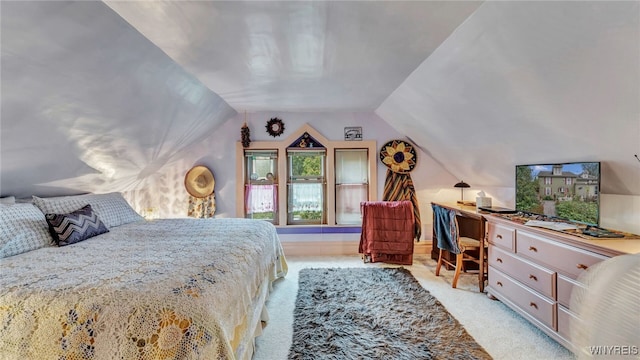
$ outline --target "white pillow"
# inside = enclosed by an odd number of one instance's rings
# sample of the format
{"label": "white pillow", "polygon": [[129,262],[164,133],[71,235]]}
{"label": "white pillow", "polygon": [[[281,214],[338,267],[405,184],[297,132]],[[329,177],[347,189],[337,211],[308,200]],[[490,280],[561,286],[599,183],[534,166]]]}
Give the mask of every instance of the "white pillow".
{"label": "white pillow", "polygon": [[7,196],[9,197],[4,197],[0,198],[0,204],[11,205],[15,204],[15,197],[13,196]]}
{"label": "white pillow", "polygon": [[48,225],[42,212],[32,204],[26,203],[19,203],[11,206],[5,205],[0,205],[0,258],[11,256],[48,246],[52,243],[52,238],[48,229]]}
{"label": "white pillow", "polygon": [[137,221],[143,220],[143,216],[138,215],[119,192],[103,194],[90,194],[70,196],[42,198],[33,195],[33,203],[45,214],[63,214],[70,213],[90,204],[93,210],[108,228],[116,227],[125,224]]}

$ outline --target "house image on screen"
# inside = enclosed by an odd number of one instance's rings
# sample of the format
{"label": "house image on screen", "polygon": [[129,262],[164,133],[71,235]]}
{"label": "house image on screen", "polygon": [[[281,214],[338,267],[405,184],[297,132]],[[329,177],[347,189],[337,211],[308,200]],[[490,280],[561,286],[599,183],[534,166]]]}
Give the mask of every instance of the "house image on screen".
{"label": "house image on screen", "polygon": [[562,165],[554,165],[551,171],[540,171],[538,175],[539,187],[539,195],[541,199],[551,200],[568,201],[574,200],[583,201],[591,201],[596,200],[599,192],[598,185],[598,176],[592,175],[585,171],[578,175],[569,171],[563,171]]}
{"label": "house image on screen", "polygon": [[585,171],[576,178],[574,186],[575,190],[574,193],[578,200],[585,201],[595,201],[598,197],[599,192],[598,185],[599,181],[597,176],[589,173]]}
{"label": "house image on screen", "polygon": [[575,182],[578,177],[575,173],[562,170],[562,165],[554,165],[551,171],[540,171],[538,175],[538,180],[540,185],[539,195],[541,199],[556,200],[571,200],[575,192]]}

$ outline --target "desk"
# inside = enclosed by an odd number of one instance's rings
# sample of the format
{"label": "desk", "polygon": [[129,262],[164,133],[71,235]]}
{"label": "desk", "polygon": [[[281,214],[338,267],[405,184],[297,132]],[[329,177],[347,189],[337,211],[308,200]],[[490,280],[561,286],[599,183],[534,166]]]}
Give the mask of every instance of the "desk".
{"label": "desk", "polygon": [[[459,236],[462,236],[476,239],[483,243],[486,237],[485,226],[485,219],[482,214],[478,213],[475,206],[471,206],[454,203],[437,203],[433,202],[431,204],[456,211],[459,229]],[[432,242],[431,258],[437,260],[439,255],[439,250],[437,246],[437,237],[433,231]],[[480,292],[484,292],[484,280],[487,279],[485,271],[479,271],[479,276]],[[479,257],[482,269],[485,267],[485,253],[484,246],[481,245]],[[455,255],[447,252],[445,256],[448,261],[455,262]],[[449,266],[447,266],[448,271],[453,269]]]}

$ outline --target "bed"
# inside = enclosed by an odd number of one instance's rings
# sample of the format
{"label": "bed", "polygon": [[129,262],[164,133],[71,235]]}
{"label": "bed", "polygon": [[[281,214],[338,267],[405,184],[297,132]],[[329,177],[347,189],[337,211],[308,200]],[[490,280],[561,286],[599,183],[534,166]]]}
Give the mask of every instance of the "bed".
{"label": "bed", "polygon": [[[244,219],[168,219],[148,221],[133,213],[119,194],[109,194],[118,204],[105,204],[104,198],[52,200],[34,199],[38,206],[30,204],[0,205],[2,216],[0,224],[0,256],[10,248],[6,239],[9,233],[28,228],[42,237],[42,230],[51,239],[48,223],[43,216],[40,220],[33,207],[43,215],[51,209],[70,209],[88,201],[108,231],[65,246],[46,245],[0,259],[0,355],[4,359],[250,359],[253,353],[253,342],[267,316],[264,305],[273,281],[286,275],[287,265],[274,225],[264,221]],[[17,216],[11,212],[29,213]]]}

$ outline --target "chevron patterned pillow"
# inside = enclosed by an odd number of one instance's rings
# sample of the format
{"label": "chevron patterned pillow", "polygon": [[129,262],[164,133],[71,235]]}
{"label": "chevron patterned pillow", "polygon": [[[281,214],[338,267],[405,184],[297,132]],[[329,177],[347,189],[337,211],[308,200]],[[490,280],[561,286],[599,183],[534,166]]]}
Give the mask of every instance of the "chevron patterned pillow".
{"label": "chevron patterned pillow", "polygon": [[68,214],[44,214],[55,242],[59,246],[64,246],[76,243],[107,232],[109,231],[93,210],[90,204]]}

